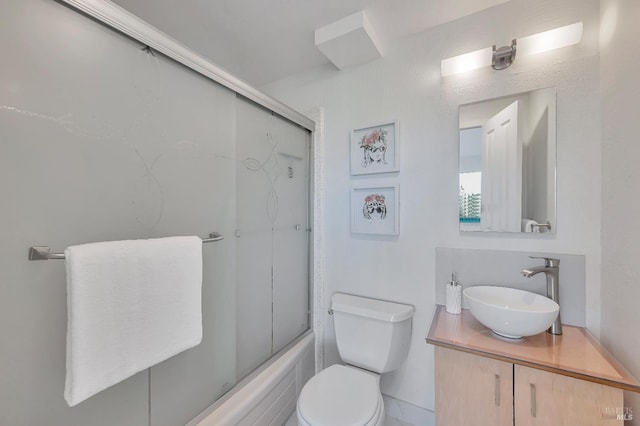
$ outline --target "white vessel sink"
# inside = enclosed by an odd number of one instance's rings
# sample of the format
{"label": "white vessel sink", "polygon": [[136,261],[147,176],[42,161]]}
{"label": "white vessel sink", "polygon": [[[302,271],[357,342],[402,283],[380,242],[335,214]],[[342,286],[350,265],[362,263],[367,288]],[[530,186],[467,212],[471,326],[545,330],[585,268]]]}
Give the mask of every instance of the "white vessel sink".
{"label": "white vessel sink", "polygon": [[463,293],[472,314],[478,321],[499,335],[510,338],[518,338],[537,334],[548,329],[555,320],[559,312],[559,305],[549,298],[530,292],[513,288],[492,286],[475,286],[464,289]]}

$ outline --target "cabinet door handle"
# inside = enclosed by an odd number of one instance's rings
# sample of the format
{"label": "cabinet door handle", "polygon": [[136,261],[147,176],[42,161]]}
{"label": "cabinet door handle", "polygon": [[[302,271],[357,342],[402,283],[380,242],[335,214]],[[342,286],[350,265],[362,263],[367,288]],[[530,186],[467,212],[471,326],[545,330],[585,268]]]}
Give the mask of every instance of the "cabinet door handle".
{"label": "cabinet door handle", "polygon": [[495,384],[494,382],[495,389],[494,400],[494,404],[499,407],[500,405],[500,375],[496,374],[495,375]]}
{"label": "cabinet door handle", "polygon": [[530,384],[531,405],[530,413],[531,411],[531,417],[536,418],[537,407],[536,400],[536,389],[535,384],[531,383]]}

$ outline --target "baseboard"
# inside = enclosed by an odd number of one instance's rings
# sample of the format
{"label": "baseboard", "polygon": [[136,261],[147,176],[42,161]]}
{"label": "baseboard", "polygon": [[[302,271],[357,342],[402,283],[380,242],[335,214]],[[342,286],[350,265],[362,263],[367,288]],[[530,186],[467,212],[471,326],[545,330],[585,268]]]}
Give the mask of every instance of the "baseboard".
{"label": "baseboard", "polygon": [[429,410],[395,398],[383,394],[383,399],[385,407],[385,413],[387,417],[392,417],[402,422],[402,424],[418,426],[435,426],[435,417],[434,412]]}

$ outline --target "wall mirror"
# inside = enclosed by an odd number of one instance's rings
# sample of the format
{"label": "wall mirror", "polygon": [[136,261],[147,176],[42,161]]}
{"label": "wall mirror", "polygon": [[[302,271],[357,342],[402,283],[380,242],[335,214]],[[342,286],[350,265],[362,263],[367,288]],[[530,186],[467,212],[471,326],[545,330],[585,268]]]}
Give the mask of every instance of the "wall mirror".
{"label": "wall mirror", "polygon": [[459,221],[460,231],[555,233],[556,223],[556,88],[544,88],[514,95],[459,106]]}

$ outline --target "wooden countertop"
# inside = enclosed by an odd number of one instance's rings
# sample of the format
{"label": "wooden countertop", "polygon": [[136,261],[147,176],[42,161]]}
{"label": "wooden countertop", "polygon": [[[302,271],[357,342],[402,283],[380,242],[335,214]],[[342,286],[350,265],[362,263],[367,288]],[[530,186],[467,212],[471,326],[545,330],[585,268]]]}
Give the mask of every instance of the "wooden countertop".
{"label": "wooden countertop", "polygon": [[563,325],[563,335],[552,335],[546,332],[516,340],[498,336],[476,320],[468,310],[463,310],[461,315],[448,314],[442,305],[437,307],[426,341],[431,344],[547,371],[640,393],[640,384],[585,328]]}

